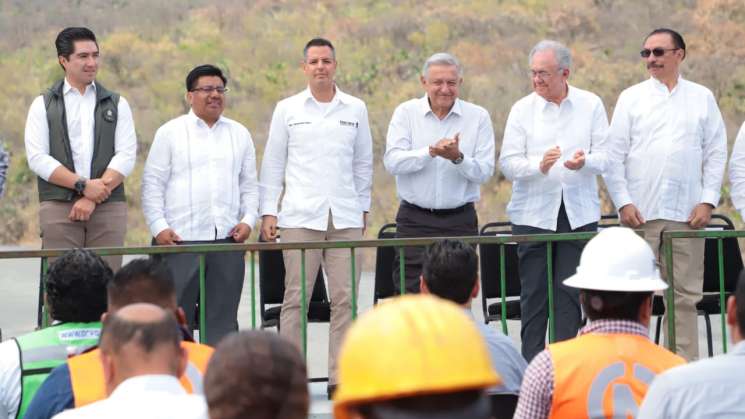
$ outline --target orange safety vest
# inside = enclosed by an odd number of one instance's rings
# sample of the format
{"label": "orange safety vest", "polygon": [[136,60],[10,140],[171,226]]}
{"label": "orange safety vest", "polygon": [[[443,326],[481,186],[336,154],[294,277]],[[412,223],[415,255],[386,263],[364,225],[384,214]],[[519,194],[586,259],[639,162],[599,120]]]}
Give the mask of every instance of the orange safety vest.
{"label": "orange safety vest", "polygon": [[[74,397],[75,408],[83,406],[106,398],[105,385],[103,369],[100,359],[100,350],[96,349],[71,358],[67,361],[70,373],[71,384]],[[186,341],[182,341],[182,346],[187,352],[189,360],[185,371],[179,381],[188,393],[203,393],[202,379],[209,361],[214,349],[206,345]]]}
{"label": "orange safety vest", "polygon": [[610,334],[591,333],[566,341],[549,345],[548,349],[550,353],[554,369],[554,390],[549,418],[635,418],[639,406],[655,376],[666,369],[686,363],[684,359],[653,343],[649,339],[642,336],[629,334]]}

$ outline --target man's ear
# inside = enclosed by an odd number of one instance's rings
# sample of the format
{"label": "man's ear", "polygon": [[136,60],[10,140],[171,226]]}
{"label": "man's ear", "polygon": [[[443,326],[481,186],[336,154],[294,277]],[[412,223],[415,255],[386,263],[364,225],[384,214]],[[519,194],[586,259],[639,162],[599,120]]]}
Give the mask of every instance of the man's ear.
{"label": "man's ear", "polygon": [[480,282],[479,277],[477,274],[476,280],[474,284],[473,288],[471,292],[471,297],[472,299],[476,299],[478,296],[480,289]]}
{"label": "man's ear", "polygon": [[735,296],[730,296],[727,301],[726,306],[726,321],[729,326],[734,327],[738,327],[737,312],[737,304]]}
{"label": "man's ear", "polygon": [[180,355],[179,356],[177,370],[177,377],[180,377],[185,373],[189,360],[187,351],[181,345],[179,348]]}
{"label": "man's ear", "polygon": [[116,371],[116,366],[111,355],[107,354],[100,350],[100,358],[103,369],[106,394],[109,395],[113,392],[117,383],[115,383]]}
{"label": "man's ear", "polygon": [[420,275],[420,292],[423,294],[430,294],[430,292],[428,288],[424,279],[423,275]]}
{"label": "man's ear", "polygon": [[174,313],[175,316],[177,321],[180,325],[186,326],[187,324],[186,318],[184,310],[180,307],[177,307]]}
{"label": "man's ear", "polygon": [[101,314],[101,320],[100,318],[101,323],[105,322],[105,321],[108,316],[108,312],[105,312]]}

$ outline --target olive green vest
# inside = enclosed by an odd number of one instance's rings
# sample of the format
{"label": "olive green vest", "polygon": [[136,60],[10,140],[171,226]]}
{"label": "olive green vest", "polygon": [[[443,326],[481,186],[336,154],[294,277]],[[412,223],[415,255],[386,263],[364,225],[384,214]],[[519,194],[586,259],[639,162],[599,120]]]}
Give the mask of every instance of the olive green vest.
{"label": "olive green vest", "polygon": [[[86,177],[91,179],[100,178],[103,174],[115,153],[115,132],[117,123],[119,95],[104,88],[104,86],[96,82],[96,104],[94,112],[94,147],[92,157],[91,173]],[[64,79],[56,83],[43,94],[49,130],[49,154],[70,171],[75,172],[70,142],[67,129],[64,99],[63,93]],[[74,190],[58,186],[48,182],[38,177],[39,201],[72,201],[77,195]],[[125,201],[124,185],[121,184],[110,194],[109,201]]]}
{"label": "olive green vest", "polygon": [[65,363],[68,357],[82,352],[86,349],[98,345],[101,326],[101,322],[91,322],[89,323],[62,323],[15,338],[20,353],[21,381],[21,397],[16,418],[23,418],[28,407],[36,392],[44,381],[54,368]]}

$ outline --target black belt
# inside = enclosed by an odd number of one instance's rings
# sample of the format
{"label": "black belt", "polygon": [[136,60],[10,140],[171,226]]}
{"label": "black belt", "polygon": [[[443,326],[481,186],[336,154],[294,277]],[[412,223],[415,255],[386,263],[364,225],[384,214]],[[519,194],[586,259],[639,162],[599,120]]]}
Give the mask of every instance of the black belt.
{"label": "black belt", "polygon": [[443,209],[437,209],[423,208],[404,200],[401,201],[401,206],[420,211],[430,213],[436,215],[451,215],[461,213],[467,210],[474,208],[474,203],[470,202],[463,205],[455,208]]}

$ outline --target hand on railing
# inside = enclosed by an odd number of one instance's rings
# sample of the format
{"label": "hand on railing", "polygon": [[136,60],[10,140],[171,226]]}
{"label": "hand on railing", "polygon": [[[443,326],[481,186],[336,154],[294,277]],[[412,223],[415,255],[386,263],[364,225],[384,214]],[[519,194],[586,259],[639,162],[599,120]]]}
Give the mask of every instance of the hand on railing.
{"label": "hand on railing", "polygon": [[244,243],[249,236],[251,232],[251,227],[244,223],[239,223],[229,232],[229,236],[233,238],[236,243]]}
{"label": "hand on railing", "polygon": [[174,230],[170,228],[166,228],[158,234],[155,238],[156,243],[160,245],[176,245],[183,241],[178,234],[176,234]]}

